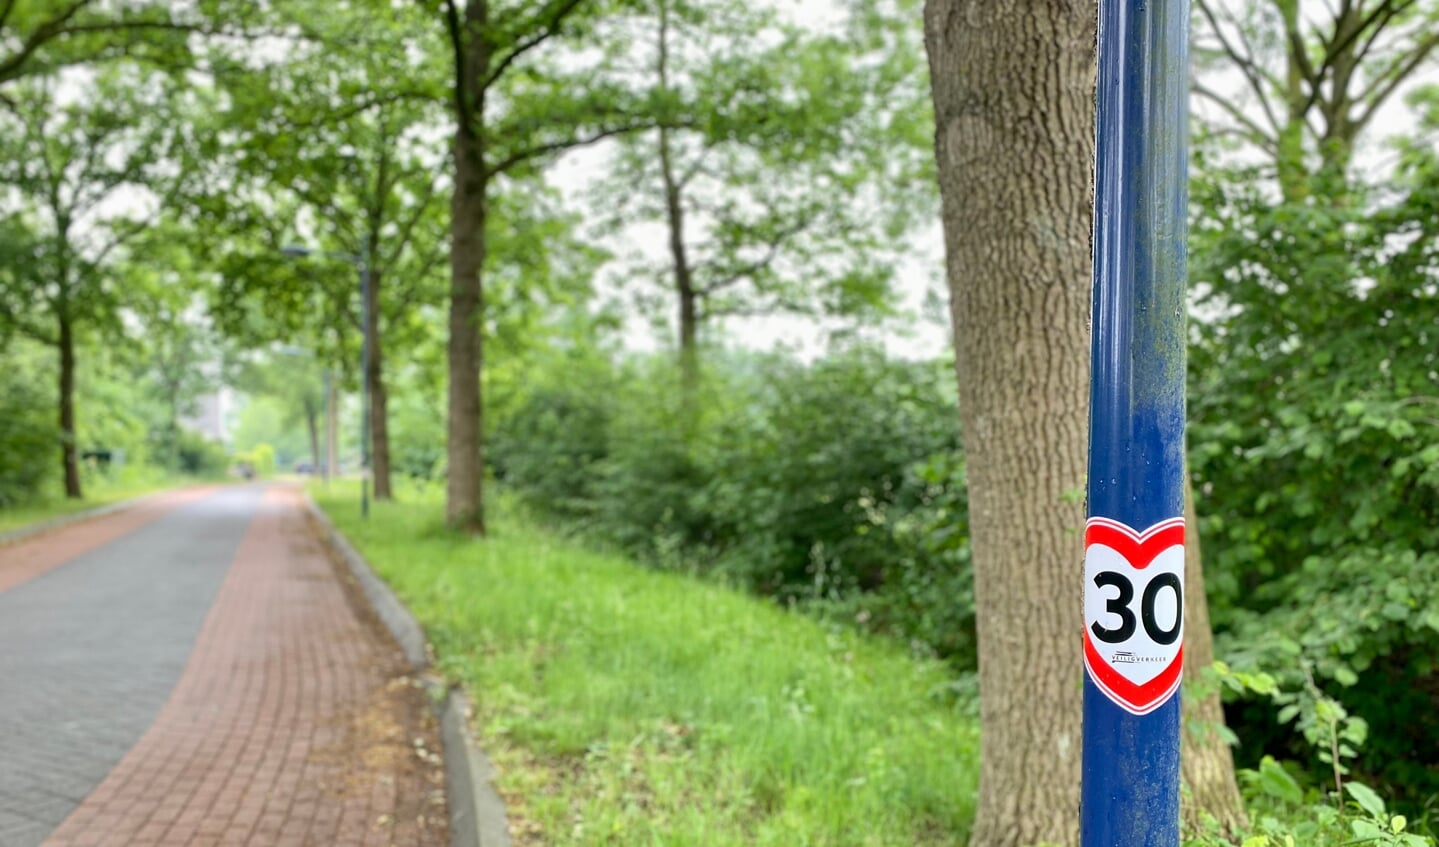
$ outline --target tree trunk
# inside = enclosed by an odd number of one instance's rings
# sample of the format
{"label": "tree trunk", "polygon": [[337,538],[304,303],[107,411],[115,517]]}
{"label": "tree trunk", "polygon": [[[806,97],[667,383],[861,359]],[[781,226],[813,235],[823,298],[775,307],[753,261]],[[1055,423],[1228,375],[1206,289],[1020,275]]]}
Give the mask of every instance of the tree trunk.
{"label": "tree trunk", "polygon": [[484,535],[481,371],[482,367],[483,293],[482,275],[486,252],[485,231],[488,181],[482,137],[484,104],[480,85],[490,61],[484,32],[487,9],[484,0],[470,0],[466,7],[464,27],[457,37],[461,49],[457,59],[456,97],[457,125],[454,152],[456,177],[452,200],[451,282],[448,344],[447,521],[451,527],[478,535]]}
{"label": "tree trunk", "polygon": [[450,526],[479,535],[485,532],[482,503],[483,468],[482,453],[482,405],[480,379],[482,363],[482,270],[485,254],[485,179],[479,169],[477,140],[462,129],[456,143],[457,177],[452,205],[451,296],[449,322],[448,363],[449,376],[447,460],[447,520]]}
{"label": "tree trunk", "polygon": [[678,303],[679,355],[683,388],[688,406],[698,380],[697,324],[698,320],[697,297],[684,239],[684,212],[680,186],[675,178],[667,130],[660,128],[659,135],[661,168],[664,184],[669,242],[673,265],[675,287]]}
{"label": "tree trunk", "polygon": [[390,456],[387,421],[387,399],[383,377],[382,339],[380,332],[379,300],[380,274],[371,268],[368,293],[370,301],[368,307],[370,348],[367,371],[365,375],[370,402],[371,457],[375,500],[392,500]]}
{"label": "tree trunk", "polygon": [[1185,522],[1186,526],[1184,674],[1183,723],[1184,729],[1181,739],[1181,777],[1189,792],[1182,797],[1182,812],[1187,825],[1194,826],[1200,822],[1201,813],[1209,813],[1231,834],[1248,827],[1247,816],[1237,784],[1232,752],[1221,731],[1225,723],[1218,686],[1204,684],[1202,673],[1214,663],[1213,640],[1204,585],[1200,536],[1192,486],[1186,467],[1185,484]]}
{"label": "tree trunk", "polygon": [[167,452],[166,465],[167,469],[177,472],[181,470],[180,429],[180,402],[179,395],[180,387],[179,378],[165,380],[165,387],[167,402]]}
{"label": "tree trunk", "polygon": [[327,484],[333,476],[338,474],[338,458],[337,393],[334,376],[327,370],[325,374],[326,432],[325,463],[324,477]]}
{"label": "tree trunk", "polygon": [[[659,152],[676,294],[678,302],[678,337],[682,387],[686,408],[690,408],[698,381],[698,353],[697,348],[698,298],[686,250],[682,187],[675,173],[668,129],[662,126],[658,131]],[[669,6],[663,1],[660,5],[659,59],[657,68],[661,90],[669,90],[668,51]]]}
{"label": "tree trunk", "polygon": [[59,379],[59,420],[62,442],[62,457],[65,497],[79,500],[83,495],[80,476],[74,406],[75,374],[75,356],[73,330],[68,318],[63,315],[59,318],[58,335],[58,348],[60,364]]}
{"label": "tree trunk", "polygon": [[1096,13],[1094,3],[1036,0],[927,0],[924,17],[936,117],[936,139],[964,445],[969,469],[970,513],[976,597],[983,749],[973,847],[1028,847],[1037,843],[1076,844],[1080,772],[1082,665],[1079,649],[1083,506],[1071,493],[1082,488],[1086,470],[1088,390]]}

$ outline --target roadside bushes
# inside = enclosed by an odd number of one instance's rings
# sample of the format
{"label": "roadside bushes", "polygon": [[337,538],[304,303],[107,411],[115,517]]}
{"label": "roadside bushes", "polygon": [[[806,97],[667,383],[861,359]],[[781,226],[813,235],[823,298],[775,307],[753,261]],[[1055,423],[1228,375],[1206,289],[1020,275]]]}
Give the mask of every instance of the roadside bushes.
{"label": "roadside bushes", "polygon": [[[862,348],[807,364],[782,356],[729,355],[712,362],[705,380],[687,391],[668,356],[617,360],[569,352],[532,369],[493,414],[490,459],[495,475],[539,515],[661,567],[692,571],[899,638],[963,671],[976,665],[964,456],[959,451],[956,406],[947,363],[903,363]],[[1357,393],[1323,385],[1317,373],[1264,394],[1279,362],[1221,363],[1199,345],[1192,394],[1191,452],[1218,655],[1229,663],[1227,718],[1243,743],[1235,753],[1241,766],[1258,767],[1264,755],[1305,764],[1293,773],[1306,792],[1332,784],[1333,758],[1412,816],[1439,790],[1439,726],[1433,717],[1439,682],[1432,640],[1439,626],[1439,481],[1432,410],[1385,384],[1396,364]],[[1239,679],[1269,679],[1269,689],[1234,684]],[[1322,356],[1293,361],[1332,370]]]}
{"label": "roadside bushes", "polygon": [[51,413],[53,392],[37,346],[14,341],[6,353],[7,368],[0,369],[0,507],[12,506],[36,498],[58,465],[61,444],[60,433]]}
{"label": "roadside bushes", "polygon": [[230,464],[230,458],[223,445],[195,433],[181,431],[176,441],[176,469],[181,473],[202,478],[218,478],[224,476]]}
{"label": "roadside bushes", "polygon": [[787,603],[803,604],[903,638],[922,650],[973,663],[973,646],[962,460],[959,454],[953,380],[946,363],[904,363],[869,349],[855,349],[809,364],[782,356],[729,355],[720,359],[700,385],[685,388],[669,358],[640,357],[612,366],[579,356],[549,364],[496,419],[489,457],[496,476],[539,513],[663,567],[692,568]]}
{"label": "roadside bushes", "polygon": [[1245,179],[1198,187],[1191,276],[1204,320],[1191,323],[1190,454],[1206,558],[1205,574],[1218,652],[1239,674],[1269,674],[1285,701],[1251,690],[1235,691],[1227,710],[1230,726],[1246,742],[1235,751],[1239,764],[1254,765],[1267,753],[1281,760],[1314,762],[1299,778],[1304,785],[1333,785],[1336,766],[1392,798],[1397,808],[1414,815],[1439,796],[1439,660],[1432,646],[1439,631],[1439,315],[1439,241],[1414,236],[1433,227],[1439,190],[1439,164],[1430,158],[1378,194],[1353,185],[1345,203],[1275,202]]}
{"label": "roadside bushes", "polygon": [[234,458],[237,463],[248,465],[252,470],[255,476],[259,478],[268,478],[275,473],[277,465],[276,454],[274,448],[265,442],[257,445],[250,450],[236,453]]}

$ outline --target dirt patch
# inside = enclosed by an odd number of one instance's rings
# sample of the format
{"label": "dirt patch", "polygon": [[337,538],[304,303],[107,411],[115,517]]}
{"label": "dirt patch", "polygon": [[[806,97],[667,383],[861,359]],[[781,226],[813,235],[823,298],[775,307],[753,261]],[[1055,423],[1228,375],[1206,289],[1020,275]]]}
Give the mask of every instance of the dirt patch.
{"label": "dirt patch", "polygon": [[343,778],[328,789],[346,797],[366,796],[374,790],[377,778],[413,789],[398,791],[396,809],[376,820],[376,827],[390,827],[394,845],[448,844],[448,820],[444,768],[438,721],[423,681],[414,676],[393,637],[375,613],[355,576],[329,545],[313,538],[322,531],[311,516],[305,523],[311,537],[305,540],[329,561],[350,608],[374,642],[387,648],[383,664],[372,672],[385,682],[371,689],[362,704],[335,718],[342,741],[312,751],[312,758],[325,764],[348,762]]}

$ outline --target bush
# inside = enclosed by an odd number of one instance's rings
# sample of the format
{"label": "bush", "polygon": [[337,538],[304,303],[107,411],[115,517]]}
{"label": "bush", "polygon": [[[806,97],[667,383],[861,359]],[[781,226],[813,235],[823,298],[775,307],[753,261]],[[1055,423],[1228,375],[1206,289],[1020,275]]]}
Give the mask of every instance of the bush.
{"label": "bush", "polygon": [[224,447],[195,433],[182,431],[177,439],[176,448],[177,469],[182,473],[193,476],[208,478],[223,476],[229,464],[229,457]]}
{"label": "bush", "polygon": [[973,665],[972,591],[969,587],[966,509],[952,380],[947,364],[901,362],[863,348],[808,365],[780,356],[728,356],[700,386],[685,390],[670,358],[642,358],[615,365],[571,358],[537,375],[521,399],[496,423],[490,457],[496,475],[534,509],[656,564],[691,567],[788,603],[800,603],[913,641],[927,650]]}
{"label": "bush", "polygon": [[489,440],[487,459],[497,479],[519,492],[544,514],[572,520],[589,521],[597,507],[598,463],[607,457],[617,404],[618,374],[604,364],[570,359],[537,370],[523,397],[508,414],[496,414],[499,419]]}
{"label": "bush", "polygon": [[276,468],[276,457],[274,449],[269,444],[261,443],[250,450],[235,454],[234,459],[237,463],[247,465],[252,469],[256,477],[261,478],[272,476]]}
{"label": "bush", "polygon": [[[1273,203],[1248,181],[1236,179],[1200,202],[1205,214],[1195,224],[1193,275],[1209,315],[1194,324],[1196,343],[1191,346],[1191,454],[1204,540],[1206,578],[1219,655],[1244,672],[1268,671],[1286,691],[1320,685],[1374,731],[1351,764],[1357,776],[1380,790],[1406,811],[1417,811],[1439,791],[1439,725],[1433,713],[1439,674],[1431,645],[1439,627],[1439,384],[1434,339],[1439,313],[1432,282],[1438,257],[1432,240],[1409,238],[1433,220],[1437,170],[1429,170],[1427,185],[1402,179],[1375,198],[1356,187],[1353,204]],[[1229,702],[1230,724],[1243,740],[1239,760],[1252,766],[1265,754],[1308,762],[1290,726],[1296,714],[1245,692]],[[1328,765],[1317,761],[1314,776],[1320,779]]]}
{"label": "bush", "polygon": [[14,355],[14,365],[0,371],[0,508],[37,498],[48,479],[58,474],[61,441],[58,427],[51,422],[51,410],[54,406],[53,392],[39,370],[33,367],[34,358],[21,352]]}

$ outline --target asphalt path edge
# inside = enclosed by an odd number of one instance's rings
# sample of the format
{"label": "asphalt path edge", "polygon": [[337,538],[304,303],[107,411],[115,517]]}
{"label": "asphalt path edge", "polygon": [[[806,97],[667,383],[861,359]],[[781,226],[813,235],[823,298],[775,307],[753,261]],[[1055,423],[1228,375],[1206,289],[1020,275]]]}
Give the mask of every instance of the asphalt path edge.
{"label": "asphalt path edge", "polygon": [[325,538],[355,576],[372,608],[397,642],[407,660],[432,694],[443,692],[443,698],[434,697],[440,728],[445,766],[451,847],[511,847],[504,804],[493,785],[494,767],[476,743],[469,729],[471,710],[468,699],[460,687],[445,689],[444,683],[428,671],[431,663],[426,638],[417,620],[306,491],[304,499],[307,509],[323,529]]}

